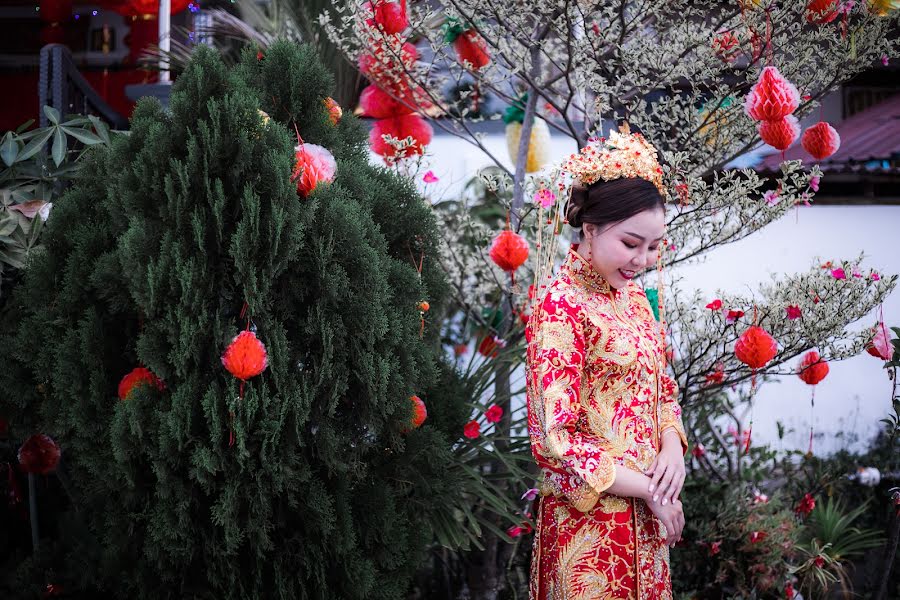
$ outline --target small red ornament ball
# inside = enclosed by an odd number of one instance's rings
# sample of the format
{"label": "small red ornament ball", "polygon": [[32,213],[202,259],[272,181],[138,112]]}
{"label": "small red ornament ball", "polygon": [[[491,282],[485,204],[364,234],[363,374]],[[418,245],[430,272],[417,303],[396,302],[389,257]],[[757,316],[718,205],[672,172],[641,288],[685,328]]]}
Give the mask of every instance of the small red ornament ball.
{"label": "small red ornament ball", "polygon": [[459,61],[465,66],[477,70],[484,68],[490,63],[490,56],[488,47],[486,42],[475,30],[469,29],[460,34],[453,42]]}
{"label": "small red ornament ball", "polygon": [[337,125],[343,115],[342,107],[331,97],[327,97],[322,101],[329,115],[329,119],[332,125]]}
{"label": "small red ornament ball", "polygon": [[831,156],[839,149],[841,141],[838,133],[831,125],[823,121],[821,121],[806,129],[802,135],[801,142],[804,149],[817,160],[822,160]]}
{"label": "small red ornament ball", "polygon": [[521,266],[527,260],[529,253],[529,247],[527,241],[521,236],[510,230],[504,230],[494,239],[489,252],[491,259],[503,270],[509,272],[513,272]]}
{"label": "small red ornament ball", "polygon": [[324,147],[314,144],[303,143],[295,147],[295,165],[291,180],[296,182],[298,194],[305,198],[312,193],[320,183],[329,183],[334,180],[337,166],[333,155]]}
{"label": "small red ornament ball", "polygon": [[816,385],[826,377],[830,370],[828,364],[822,360],[818,352],[811,350],[802,357],[799,367],[798,375],[801,380],[810,385]]}
{"label": "small red ornament ball", "polygon": [[412,424],[413,428],[418,428],[424,423],[427,418],[427,410],[424,401],[414,394],[411,398],[413,406],[413,415]]}
{"label": "small red ornament ball", "polygon": [[377,119],[382,119],[402,115],[411,114],[413,110],[402,102],[389,94],[377,85],[371,84],[364,89],[360,96],[359,102],[365,116],[371,117]]}
{"label": "small red ornament ball", "polygon": [[745,110],[752,119],[759,121],[777,121],[793,113],[799,105],[800,99],[799,93],[795,86],[782,76],[776,67],[768,66],[762,70],[759,80],[751,89],[745,100]]}
{"label": "small red ornament ball", "polygon": [[365,8],[373,13],[373,19],[367,19],[367,25],[381,32],[391,35],[402,32],[408,25],[408,19],[406,9],[406,0],[372,0]]}
{"label": "small red ornament ball", "polygon": [[18,459],[22,469],[26,473],[46,475],[54,471],[60,461],[61,450],[54,440],[45,434],[35,434],[28,438],[20,448],[18,454]]}
{"label": "small red ornament ball", "polygon": [[762,121],[758,124],[758,131],[761,138],[765,143],[779,150],[785,150],[795,142],[800,132],[800,127],[797,118],[792,115],[789,115],[779,120],[773,121],[768,120]]}
{"label": "small red ornament ball", "polygon": [[267,353],[264,345],[259,341],[254,333],[250,331],[243,331],[234,338],[225,351],[221,359],[224,366],[230,373],[240,380],[245,381],[263,372],[267,366]]}
{"label": "small red ornament ball", "polygon": [[165,383],[148,369],[144,367],[137,367],[123,377],[118,386],[118,398],[123,401],[126,400],[133,390],[141,385],[149,385],[154,386],[162,392],[165,388]]}
{"label": "small red ornament ball", "polygon": [[384,136],[389,136],[400,141],[411,137],[414,143],[402,150],[404,156],[420,155],[424,153],[426,147],[431,141],[433,134],[433,129],[423,118],[415,114],[409,114],[379,120],[375,122],[370,133],[370,145],[373,151],[386,159],[396,157],[398,153],[398,149],[384,140]]}
{"label": "small red ornament ball", "polygon": [[735,354],[740,361],[747,365],[752,369],[759,369],[766,365],[777,353],[777,344],[774,338],[762,328],[758,326],[751,326],[739,337],[735,345]]}
{"label": "small red ornament ball", "polygon": [[807,3],[806,18],[808,22],[819,25],[823,25],[831,22],[839,15],[839,9],[838,0],[811,0]]}

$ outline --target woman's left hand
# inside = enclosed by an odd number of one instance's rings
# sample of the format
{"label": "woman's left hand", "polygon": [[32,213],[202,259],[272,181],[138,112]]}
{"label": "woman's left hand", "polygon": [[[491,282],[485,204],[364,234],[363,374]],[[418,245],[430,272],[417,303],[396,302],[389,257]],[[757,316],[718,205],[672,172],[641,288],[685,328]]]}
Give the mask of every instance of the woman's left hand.
{"label": "woman's left hand", "polygon": [[[661,499],[663,505],[670,504],[679,498],[685,479],[686,470],[680,440],[677,434],[664,438],[663,446],[651,465],[645,473],[651,480],[649,490],[655,503]],[[668,441],[672,439],[675,443]]]}

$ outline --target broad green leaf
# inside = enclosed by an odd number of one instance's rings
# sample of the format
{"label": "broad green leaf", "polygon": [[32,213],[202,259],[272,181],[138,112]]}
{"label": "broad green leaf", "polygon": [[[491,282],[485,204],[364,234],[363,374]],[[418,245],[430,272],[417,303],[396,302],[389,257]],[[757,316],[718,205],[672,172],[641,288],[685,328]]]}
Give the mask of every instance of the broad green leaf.
{"label": "broad green leaf", "polygon": [[54,130],[53,128],[46,128],[37,133],[26,145],[18,155],[18,161],[24,161],[31,157],[40,151],[53,134]]}
{"label": "broad green leaf", "polygon": [[45,105],[43,109],[44,114],[53,125],[57,125],[59,123],[60,115],[58,110],[51,106]]}
{"label": "broad green leaf", "polygon": [[95,115],[89,115],[89,119],[94,126],[94,128],[97,134],[103,141],[107,145],[111,143],[109,132],[109,128],[107,124]]}
{"label": "broad green leaf", "polygon": [[67,140],[61,128],[55,128],[53,134],[52,157],[57,167],[64,161],[66,152]]}
{"label": "broad green leaf", "polygon": [[24,123],[17,127],[15,131],[16,134],[20,134],[28,129],[35,121],[33,118],[28,120]]}
{"label": "broad green leaf", "polygon": [[20,257],[10,252],[0,251],[0,262],[3,262],[15,268],[20,269],[25,267],[24,257]]}
{"label": "broad green leaf", "polygon": [[2,142],[0,142],[0,157],[6,165],[8,167],[12,166],[18,153],[18,145],[11,132],[7,132],[4,136]]}
{"label": "broad green leaf", "polygon": [[80,141],[86,144],[91,145],[102,143],[102,139],[89,130],[70,127],[62,126],[63,131]]}

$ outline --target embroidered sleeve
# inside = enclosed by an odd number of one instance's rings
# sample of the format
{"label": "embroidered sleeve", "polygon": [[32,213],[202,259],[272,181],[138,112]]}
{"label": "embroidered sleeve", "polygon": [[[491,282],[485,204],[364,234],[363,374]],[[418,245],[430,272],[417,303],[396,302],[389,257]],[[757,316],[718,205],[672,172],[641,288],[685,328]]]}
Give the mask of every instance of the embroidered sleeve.
{"label": "embroidered sleeve", "polygon": [[[604,450],[602,440],[584,433],[578,425],[587,419],[580,401],[585,352],[585,343],[579,308],[571,303],[564,293],[551,292],[544,300],[535,338],[535,347],[532,359],[533,378],[536,386],[534,412],[540,412],[540,429],[532,438],[535,454],[543,457],[551,465],[578,477],[569,479],[569,491],[579,495],[587,495],[588,501],[611,485],[615,477],[614,459]],[[577,478],[586,482],[590,489],[579,489]]]}
{"label": "embroidered sleeve", "polygon": [[687,452],[688,445],[682,421],[682,410],[678,401],[679,388],[677,382],[665,372],[659,373],[661,389],[660,390],[660,402],[659,423],[660,437],[668,429],[674,429],[678,434],[681,441],[683,454]]}

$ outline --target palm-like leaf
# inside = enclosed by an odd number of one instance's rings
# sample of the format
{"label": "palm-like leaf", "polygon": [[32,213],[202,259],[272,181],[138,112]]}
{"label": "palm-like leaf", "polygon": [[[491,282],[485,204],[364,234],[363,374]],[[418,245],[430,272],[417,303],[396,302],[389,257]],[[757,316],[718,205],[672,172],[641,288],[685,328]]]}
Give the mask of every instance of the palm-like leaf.
{"label": "palm-like leaf", "polygon": [[842,502],[833,498],[829,498],[818,504],[811,514],[807,526],[810,540],[817,540],[819,545],[828,547],[822,550],[839,561],[861,556],[868,549],[879,547],[885,542],[879,531],[873,529],[856,527],[852,524],[868,509],[868,502],[846,512]]}

